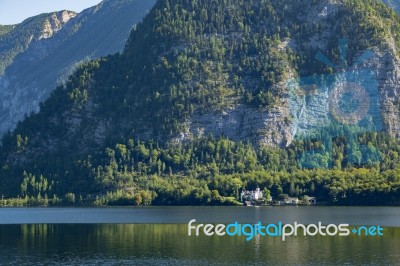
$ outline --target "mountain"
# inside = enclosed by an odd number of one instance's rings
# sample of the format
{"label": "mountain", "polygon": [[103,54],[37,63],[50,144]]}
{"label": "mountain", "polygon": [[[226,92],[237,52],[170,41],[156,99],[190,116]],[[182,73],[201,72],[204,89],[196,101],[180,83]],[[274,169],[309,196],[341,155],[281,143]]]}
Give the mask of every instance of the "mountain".
{"label": "mountain", "polygon": [[52,37],[53,33],[59,31],[69,20],[77,15],[76,13],[67,11],[49,14],[43,14],[26,20],[18,25],[1,25],[1,35],[0,49],[1,55],[0,74],[3,75],[6,68],[11,65],[17,55],[26,51],[29,47],[32,41],[46,39]]}
{"label": "mountain", "polygon": [[215,1],[159,0],[151,11],[131,33],[123,52],[88,62],[78,68],[65,84],[57,88],[41,106],[40,111],[21,122],[15,131],[4,137],[0,154],[1,168],[1,191],[10,196],[37,197],[39,202],[47,195],[57,195],[70,200],[80,194],[84,203],[107,204],[135,203],[140,204],[226,204],[234,202],[240,188],[260,186],[277,198],[286,194],[301,196],[312,194],[328,202],[346,204],[399,202],[399,177],[398,172],[400,143],[397,139],[400,125],[398,76],[399,72],[400,18],[394,11],[373,0],[308,1],[248,0],[233,0]]}
{"label": "mountain", "polygon": [[1,135],[15,127],[18,121],[22,120],[24,116],[39,110],[39,103],[44,101],[56,87],[67,79],[79,63],[122,51],[132,28],[143,18],[150,8],[154,5],[155,1],[135,0],[120,0],[114,1],[106,0],[94,7],[85,10],[79,14],[69,11],[64,11],[40,15],[26,20],[19,25],[1,26],[0,45],[0,96],[1,100],[0,129]]}

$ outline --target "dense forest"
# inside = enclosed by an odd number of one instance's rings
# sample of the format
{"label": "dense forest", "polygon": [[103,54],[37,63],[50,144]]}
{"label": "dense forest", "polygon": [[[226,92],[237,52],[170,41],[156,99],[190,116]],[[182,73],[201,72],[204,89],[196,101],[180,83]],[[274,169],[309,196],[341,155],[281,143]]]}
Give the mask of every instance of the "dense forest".
{"label": "dense forest", "polygon": [[[268,195],[278,199],[287,195],[301,197],[306,195],[318,197],[318,201],[334,204],[383,205],[400,203],[400,141],[383,132],[358,132],[352,127],[342,127],[343,136],[338,135],[327,144],[320,141],[329,138],[329,128],[318,138],[305,138],[295,141],[287,147],[271,147],[244,140],[234,140],[221,136],[194,137],[189,141],[174,141],[174,137],[185,129],[187,120],[195,112],[220,111],[240,105],[266,112],[275,106],[283,104],[286,96],[285,88],[279,85],[290,76],[296,76],[332,73],[333,69],[314,60],[319,49],[307,47],[307,40],[326,29],[307,19],[306,12],[321,1],[293,1],[289,4],[284,1],[268,0],[160,0],[145,19],[133,30],[124,52],[84,64],[71,76],[66,84],[57,88],[49,99],[41,105],[41,111],[28,117],[3,138],[0,154],[1,205],[93,204],[98,205],[205,205],[236,204],[241,190],[259,187]],[[335,20],[330,22],[332,27],[327,56],[338,62],[340,55],[335,35],[347,38],[352,49],[349,53],[349,59],[368,48],[384,46],[386,38],[394,36],[396,45],[400,45],[400,35],[391,35],[392,31],[399,31],[400,20],[394,11],[375,1],[344,0],[339,2]],[[280,48],[286,39],[294,40],[298,45],[296,52],[289,47]]]}

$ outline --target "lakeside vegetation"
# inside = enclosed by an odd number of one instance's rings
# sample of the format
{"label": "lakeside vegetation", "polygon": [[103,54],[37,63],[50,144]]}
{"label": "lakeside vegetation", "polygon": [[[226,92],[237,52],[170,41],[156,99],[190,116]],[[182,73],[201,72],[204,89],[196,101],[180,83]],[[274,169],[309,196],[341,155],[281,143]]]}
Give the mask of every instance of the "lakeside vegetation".
{"label": "lakeside vegetation", "polygon": [[[2,205],[141,205],[238,205],[240,190],[252,190],[260,186],[265,195],[271,195],[274,199],[281,198],[286,194],[293,197],[314,196],[320,201],[333,205],[392,205],[400,203],[400,142],[381,133],[366,133],[357,140],[365,142],[371,151],[379,154],[379,161],[374,161],[369,158],[371,152],[363,154],[360,150],[353,150],[351,154],[346,152],[352,143],[345,143],[343,138],[338,138],[334,141],[332,150],[325,149],[321,143],[307,141],[297,142],[286,149],[263,147],[255,147],[251,144],[236,142],[223,138],[216,139],[212,137],[201,139],[188,143],[163,147],[159,143],[151,141],[147,142],[130,140],[126,143],[107,148],[103,153],[88,156],[85,160],[74,161],[64,167],[77,170],[68,174],[72,180],[81,179],[83,183],[76,187],[65,188],[62,184],[47,179],[46,174],[38,176],[33,173],[23,172],[23,179],[18,192],[19,198],[2,201]],[[319,146],[318,152],[308,159],[308,164],[303,163],[304,152],[310,146]],[[42,161],[57,167],[63,167],[56,161]],[[358,157],[358,162],[354,162],[354,157]],[[63,193],[67,188],[71,191]]]}

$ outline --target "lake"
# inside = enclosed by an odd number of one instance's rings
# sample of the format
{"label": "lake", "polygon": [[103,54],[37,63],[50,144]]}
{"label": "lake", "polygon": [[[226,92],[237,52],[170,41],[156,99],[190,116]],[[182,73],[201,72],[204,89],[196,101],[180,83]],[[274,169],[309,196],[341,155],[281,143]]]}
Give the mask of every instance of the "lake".
{"label": "lake", "polygon": [[[208,207],[150,207],[146,208],[0,208],[0,263],[12,265],[50,264],[69,265],[258,265],[272,264],[280,265],[400,265],[400,208],[389,207]],[[280,238],[257,236],[249,242],[242,236],[188,236],[187,223],[192,219],[206,223],[256,223],[260,221],[264,223],[292,223],[297,222],[307,224],[321,222],[325,224],[379,225],[384,227],[384,237],[358,236],[339,237],[307,236],[290,237],[284,242]]]}

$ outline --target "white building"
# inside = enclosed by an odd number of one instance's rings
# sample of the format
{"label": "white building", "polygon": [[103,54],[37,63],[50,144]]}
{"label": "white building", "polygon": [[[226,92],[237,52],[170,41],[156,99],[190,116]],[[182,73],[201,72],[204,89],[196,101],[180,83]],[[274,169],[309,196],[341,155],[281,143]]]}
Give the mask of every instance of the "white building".
{"label": "white building", "polygon": [[257,189],[253,191],[249,191],[245,190],[241,192],[241,201],[250,201],[259,200],[263,199],[263,194],[259,187]]}

